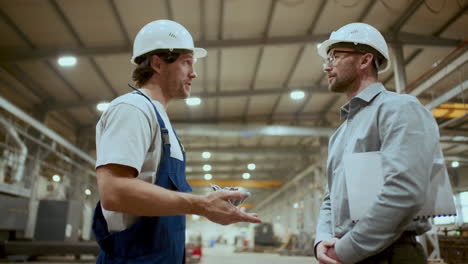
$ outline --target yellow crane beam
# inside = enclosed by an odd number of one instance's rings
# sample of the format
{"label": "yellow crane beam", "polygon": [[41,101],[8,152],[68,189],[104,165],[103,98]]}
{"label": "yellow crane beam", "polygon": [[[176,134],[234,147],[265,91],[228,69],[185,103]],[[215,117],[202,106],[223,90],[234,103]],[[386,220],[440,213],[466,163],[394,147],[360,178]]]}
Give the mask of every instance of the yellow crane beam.
{"label": "yellow crane beam", "polygon": [[187,179],[188,183],[193,187],[210,187],[210,184],[215,184],[221,187],[233,186],[233,187],[256,188],[277,188],[282,186],[284,182],[272,180],[234,180],[224,179],[214,180],[192,179]]}
{"label": "yellow crane beam", "polygon": [[445,103],[432,110],[431,111],[434,117],[437,118],[456,118],[464,115],[468,113],[468,106],[467,104],[459,103]]}

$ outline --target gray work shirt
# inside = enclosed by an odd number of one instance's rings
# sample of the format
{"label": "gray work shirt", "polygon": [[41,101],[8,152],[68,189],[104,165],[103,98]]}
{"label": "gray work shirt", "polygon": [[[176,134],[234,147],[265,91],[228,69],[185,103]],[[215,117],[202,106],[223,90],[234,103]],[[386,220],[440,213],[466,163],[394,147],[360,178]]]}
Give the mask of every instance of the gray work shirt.
{"label": "gray work shirt", "polygon": [[[430,224],[425,220],[412,220],[423,204],[430,177],[434,157],[440,151],[438,127],[431,113],[413,96],[387,91],[381,83],[374,83],[362,91],[341,108],[341,119],[346,119],[330,139],[328,153],[327,170],[328,182],[318,221],[315,246],[320,241],[334,237],[340,238],[335,247],[338,257],[345,263],[355,263],[383,250],[396,240],[403,231],[411,230],[420,235],[430,229]],[[348,153],[361,153],[364,152],[380,152],[383,160],[384,186],[365,216],[359,222],[353,222],[350,218],[348,199],[343,164],[343,154]],[[362,191],[366,191],[364,186]]]}

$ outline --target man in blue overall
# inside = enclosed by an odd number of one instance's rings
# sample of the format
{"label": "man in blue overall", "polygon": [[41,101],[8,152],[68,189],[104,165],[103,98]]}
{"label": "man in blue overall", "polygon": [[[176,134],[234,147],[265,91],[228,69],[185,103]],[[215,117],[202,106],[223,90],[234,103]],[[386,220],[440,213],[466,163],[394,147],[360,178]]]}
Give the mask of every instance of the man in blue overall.
{"label": "man in blue overall", "polygon": [[97,263],[184,263],[185,243],[185,214],[194,214],[201,215],[214,222],[225,225],[238,222],[260,222],[256,214],[244,213],[230,203],[228,199],[239,200],[245,198],[247,194],[243,192],[214,192],[206,196],[193,195],[185,176],[185,154],[184,149],[175,132],[166,113],[167,105],[174,99],[186,99],[190,94],[192,80],[197,77],[193,67],[197,59],[206,56],[206,50],[195,47],[190,33],[181,25],[173,21],[165,20],[158,20],[145,25],[137,35],[134,42],[132,62],[136,67],[132,76],[139,89],[119,97],[112,101],[108,109],[102,116],[96,127],[96,142],[97,156],[96,167],[100,201],[96,207],[93,223],[93,230],[101,249]]}

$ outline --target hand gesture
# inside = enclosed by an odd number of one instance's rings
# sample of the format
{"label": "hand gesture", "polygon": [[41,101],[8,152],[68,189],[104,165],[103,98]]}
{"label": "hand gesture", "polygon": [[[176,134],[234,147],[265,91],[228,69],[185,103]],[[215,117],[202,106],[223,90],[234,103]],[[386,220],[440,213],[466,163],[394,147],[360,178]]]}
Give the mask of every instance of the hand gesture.
{"label": "hand gesture", "polygon": [[234,191],[216,191],[206,196],[207,201],[204,209],[203,216],[207,217],[209,220],[219,224],[226,225],[239,222],[243,222],[260,223],[261,221],[256,213],[247,213],[243,212],[228,201],[231,200],[241,200],[247,197],[247,193],[240,191],[232,192]]}

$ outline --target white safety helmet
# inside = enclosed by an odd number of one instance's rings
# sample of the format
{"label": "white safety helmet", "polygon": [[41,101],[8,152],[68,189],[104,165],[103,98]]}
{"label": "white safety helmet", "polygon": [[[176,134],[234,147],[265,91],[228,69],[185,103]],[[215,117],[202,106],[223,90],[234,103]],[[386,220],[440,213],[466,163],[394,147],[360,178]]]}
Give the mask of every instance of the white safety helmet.
{"label": "white safety helmet", "polygon": [[180,49],[192,50],[195,59],[201,58],[206,56],[207,52],[205,49],[194,47],[194,43],[191,35],[186,28],[181,25],[180,24],[170,20],[156,20],[145,25],[138,33],[135,38],[133,48],[133,55],[131,59],[131,63],[136,64],[135,59],[140,56],[154,50],[165,49],[165,50]]}
{"label": "white safety helmet", "polygon": [[317,46],[318,52],[321,57],[327,58],[327,53],[331,46],[336,43],[343,42],[354,43],[355,45],[362,44],[367,45],[373,48],[381,54],[385,59],[378,68],[379,68],[378,72],[380,73],[384,72],[388,70],[390,66],[390,62],[388,48],[387,44],[384,38],[380,32],[375,28],[370,25],[363,23],[353,23],[345,25],[336,31],[332,32],[329,39],[323,42]]}

